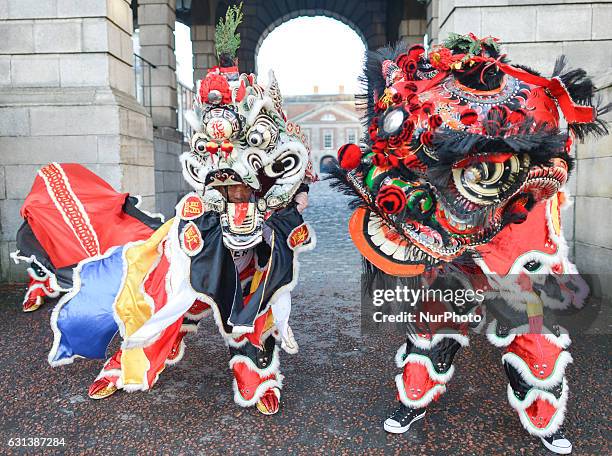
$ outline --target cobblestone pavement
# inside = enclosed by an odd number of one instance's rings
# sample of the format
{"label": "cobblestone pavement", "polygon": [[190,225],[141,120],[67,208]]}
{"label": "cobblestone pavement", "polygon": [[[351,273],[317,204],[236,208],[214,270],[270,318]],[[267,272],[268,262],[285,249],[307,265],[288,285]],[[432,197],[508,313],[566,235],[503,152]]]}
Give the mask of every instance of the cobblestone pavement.
{"label": "cobblestone pavement", "polygon": [[[119,393],[101,402],[87,399],[87,389],[103,363],[80,360],[69,366],[51,369],[45,359],[52,340],[48,322],[52,306],[48,305],[31,315],[20,312],[21,287],[7,286],[1,287],[0,351],[2,404],[0,408],[0,454],[5,452],[10,437],[64,437],[63,451],[70,454],[331,454],[503,455],[546,454],[537,440],[524,433],[517,417],[506,402],[506,383],[498,351],[479,336],[472,337],[472,346],[457,355],[457,369],[448,391],[410,435],[387,435],[382,429],[382,421],[395,400],[393,356],[403,337],[361,337],[359,319],[360,260],[345,231],[349,214],[344,197],[334,194],[325,182],[312,187],[311,206],[304,215],[317,230],[318,248],[302,256],[301,281],[294,294],[293,327],[301,347],[298,355],[282,355],[281,366],[286,378],[280,414],[266,418],[252,409],[242,409],[233,403],[227,351],[212,321],[204,321],[198,334],[187,340],[187,352],[181,363],[164,371],[157,385],[149,393]],[[569,369],[571,392],[567,425],[574,439],[574,455],[610,454],[609,358],[610,342],[606,336],[576,338],[572,348],[575,362]],[[31,448],[23,453],[32,454],[38,452]]]}

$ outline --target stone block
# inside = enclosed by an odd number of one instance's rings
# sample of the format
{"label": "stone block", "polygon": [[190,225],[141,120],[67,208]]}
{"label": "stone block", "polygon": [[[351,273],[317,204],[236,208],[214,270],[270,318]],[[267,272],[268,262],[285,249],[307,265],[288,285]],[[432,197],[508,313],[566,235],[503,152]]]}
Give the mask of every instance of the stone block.
{"label": "stone block", "polygon": [[130,6],[127,2],[121,1],[111,1],[107,3],[107,17],[114,23],[126,32],[132,36],[133,30],[133,16],[132,11]]}
{"label": "stone block", "polygon": [[[214,42],[207,40],[192,41],[192,50],[193,54],[214,54],[215,50]],[[404,22],[406,21],[401,21]]]}
{"label": "stone block", "polygon": [[[7,136],[28,136],[30,133],[30,122],[28,110],[26,108],[16,107],[8,107],[4,108],[0,108],[0,137]],[[5,154],[6,150],[2,150],[0,153]]]}
{"label": "stone block", "polygon": [[97,144],[97,158],[96,162],[101,163],[119,163],[120,159],[121,141],[121,137],[118,135],[99,135],[95,137]]}
{"label": "stone block", "polygon": [[106,16],[107,10],[107,6],[105,1],[94,1],[72,0],[57,0],[57,17],[102,17]]}
{"label": "stone block", "polygon": [[612,157],[612,135],[608,135],[595,139],[588,139],[583,143],[576,143],[577,158],[580,160],[588,158],[607,157]]}
{"label": "stone block", "polygon": [[482,13],[482,35],[485,36],[491,35],[500,38],[502,42],[508,43],[513,42],[531,42],[535,41],[536,20],[537,8],[529,6],[513,6],[509,7],[489,8],[483,8]]}
{"label": "stone block", "polygon": [[44,21],[37,21],[34,25],[34,38],[35,52],[40,53],[60,53],[79,52],[82,50],[81,33],[81,19],[68,19],[66,20]]}
{"label": "stone block", "polygon": [[3,21],[0,24],[0,54],[25,54],[34,52],[34,41],[33,22],[29,21],[21,21],[17,22]]}
{"label": "stone block", "polygon": [[516,43],[512,44],[503,45],[503,48],[513,62],[529,66],[545,75],[550,76],[552,73],[556,59],[563,53],[563,47],[562,43]]}
{"label": "stone block", "polygon": [[165,46],[145,46],[140,48],[140,53],[141,57],[156,65],[169,66],[175,69],[176,65],[176,57],[175,53],[171,47]]}
{"label": "stone block", "polygon": [[8,17],[11,19],[28,19],[53,18],[57,16],[57,0],[47,0],[43,1],[37,0],[8,0]]}
{"label": "stone block", "polygon": [[121,165],[122,175],[123,175],[121,189],[132,194],[138,194],[142,196],[148,196],[155,195],[155,173],[153,167],[147,166]]}
{"label": "stone block", "polygon": [[601,87],[609,84],[608,75],[612,67],[612,40],[602,41],[585,41],[563,42],[563,52],[568,58],[570,65],[575,68],[578,67],[584,68],[595,80]]}
{"label": "stone block", "polygon": [[612,39],[612,4],[608,3],[609,4],[592,4],[593,11],[592,39]]}
{"label": "stone block", "polygon": [[[23,221],[20,215],[20,210],[24,200],[12,199],[5,199],[0,201],[0,225],[2,229],[0,233],[0,241],[10,241],[14,240],[18,229]],[[30,186],[32,182],[30,181]]]}
{"label": "stone block", "polygon": [[576,196],[575,201],[576,211],[575,209],[576,224],[575,237],[576,241],[609,248],[612,244],[612,230],[609,229],[612,224],[612,198],[594,197]]}
{"label": "stone block", "polygon": [[0,86],[7,86],[11,85],[11,58],[8,56],[0,56]]}
{"label": "stone block", "polygon": [[140,25],[139,30],[140,46],[161,45],[169,46],[174,50],[174,36],[173,29],[167,25]]}
{"label": "stone block", "polygon": [[98,163],[94,164],[90,164],[86,167],[103,179],[108,183],[117,191],[122,192],[122,177],[123,177],[121,165],[115,164],[101,164]]}
{"label": "stone block", "polygon": [[536,41],[560,41],[583,40],[590,40],[592,31],[591,25],[592,11],[590,5],[543,5],[538,7],[536,31]]}
{"label": "stone block", "polygon": [[11,70],[10,72],[12,85],[18,87],[59,87],[60,83],[59,62],[58,56],[50,55],[17,55],[12,57],[11,62]]}
{"label": "stone block", "polygon": [[30,116],[32,135],[37,136],[75,135],[100,134],[106,135],[114,133],[119,133],[119,118],[117,108],[112,106],[81,105],[83,106],[42,106],[30,108]]}
{"label": "stone block", "polygon": [[0,20],[3,20],[8,18],[9,12],[8,4],[8,0],[0,0]]}
{"label": "stone block", "polygon": [[176,108],[178,104],[177,93],[176,89],[166,86],[154,86],[151,88],[152,100],[152,106],[168,106]]}
{"label": "stone block", "polygon": [[76,87],[99,86],[107,85],[109,82],[109,57],[103,53],[82,54],[72,54],[60,55],[60,75],[62,87]]}
{"label": "stone block", "polygon": [[17,165],[25,163],[35,164],[39,167],[53,161],[62,162],[93,163],[97,161],[97,142],[95,136],[35,136],[31,137],[0,137],[0,159],[0,165]]}
{"label": "stone block", "polygon": [[441,42],[446,39],[451,32],[462,34],[466,34],[471,32],[478,36],[482,35],[481,27],[482,21],[482,8],[457,8],[447,17],[445,21],[440,17],[439,20],[440,26],[438,36],[438,41]]}
{"label": "stone block", "polygon": [[25,198],[31,189],[32,184],[40,167],[39,165],[25,164],[21,164],[17,165],[9,165],[4,167],[5,171],[6,185],[6,197],[9,199],[25,199]]}
{"label": "stone block", "polygon": [[155,127],[166,127],[177,128],[177,116],[176,109],[169,107],[157,107],[153,106],[152,109],[152,113],[153,123]]}
{"label": "stone block", "polygon": [[171,9],[168,3],[160,3],[156,4],[143,4],[138,7],[138,19],[140,25],[159,24],[166,24],[174,28],[174,24],[176,19],[176,15],[175,10]]}
{"label": "stone block", "polygon": [[85,18],[82,23],[82,48],[84,52],[105,52],[109,50],[108,28],[110,23],[106,18]]}
{"label": "stone block", "polygon": [[610,172],[612,169],[612,157],[603,157],[599,158],[583,159],[578,161],[577,168],[577,190],[576,195],[581,196],[592,196],[612,198],[612,179],[610,179]]}
{"label": "stone block", "polygon": [[109,72],[109,82],[111,87],[116,88],[128,94],[133,95],[135,94],[135,75],[132,67],[123,61],[118,59],[113,56],[108,56]]}
{"label": "stone block", "polygon": [[128,111],[128,117],[127,130],[123,133],[136,138],[145,138],[149,136],[151,132],[147,130],[146,116],[141,113],[133,111]]}
{"label": "stone block", "polygon": [[576,242],[574,247],[575,255],[575,262],[579,272],[583,274],[588,281],[591,288],[591,292],[594,296],[608,298],[612,298],[612,249],[595,246],[586,243]]}
{"label": "stone block", "polygon": [[109,22],[107,30],[108,36],[108,49],[111,54],[130,65],[133,65],[133,42],[130,35],[120,28]]}

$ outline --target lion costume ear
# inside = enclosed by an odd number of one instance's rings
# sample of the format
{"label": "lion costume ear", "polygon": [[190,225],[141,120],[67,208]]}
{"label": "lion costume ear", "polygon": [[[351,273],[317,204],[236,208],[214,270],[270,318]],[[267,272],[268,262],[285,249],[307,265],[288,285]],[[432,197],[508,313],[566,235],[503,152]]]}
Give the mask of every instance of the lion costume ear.
{"label": "lion costume ear", "polygon": [[272,100],[274,104],[275,108],[278,113],[282,115],[282,105],[283,101],[279,86],[273,70],[269,70],[268,77],[268,85],[265,91],[265,95],[269,96]]}

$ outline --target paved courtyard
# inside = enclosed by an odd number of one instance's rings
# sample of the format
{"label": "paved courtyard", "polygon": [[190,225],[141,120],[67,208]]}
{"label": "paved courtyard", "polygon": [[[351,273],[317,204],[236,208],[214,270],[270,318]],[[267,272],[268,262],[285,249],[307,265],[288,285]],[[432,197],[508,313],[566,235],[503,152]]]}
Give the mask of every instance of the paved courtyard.
{"label": "paved courtyard", "polygon": [[[431,409],[425,421],[410,435],[387,435],[382,429],[382,421],[395,400],[393,356],[403,337],[361,336],[359,318],[360,258],[348,238],[346,227],[349,214],[344,197],[334,194],[325,182],[312,186],[311,205],[305,216],[317,230],[318,249],[302,256],[301,281],[294,294],[293,328],[301,348],[297,355],[281,355],[282,371],[286,378],[281,411],[277,416],[264,417],[252,409],[242,409],[233,403],[227,351],[212,321],[202,322],[200,332],[187,340],[187,352],[181,363],[164,371],[155,389],[145,393],[119,393],[104,401],[89,401],[86,390],[101,366],[101,362],[80,360],[69,366],[51,369],[45,359],[52,340],[49,319],[52,306],[46,306],[32,314],[23,314],[19,308],[23,287],[1,285],[0,317],[0,388],[3,398],[0,408],[0,453],[16,451],[7,447],[9,437],[64,437],[66,445],[59,449],[67,454],[316,454],[494,455],[546,454],[537,440],[524,433],[517,417],[506,402],[506,381],[500,361],[500,351],[487,343],[482,336],[472,336],[472,346],[457,355],[457,370],[446,395]],[[576,337],[572,346],[575,363],[569,367],[571,394],[567,423],[574,440],[575,455],[611,454],[609,443],[611,435],[609,395],[610,361],[610,339],[606,336]],[[40,452],[30,448],[22,453],[33,454]]]}

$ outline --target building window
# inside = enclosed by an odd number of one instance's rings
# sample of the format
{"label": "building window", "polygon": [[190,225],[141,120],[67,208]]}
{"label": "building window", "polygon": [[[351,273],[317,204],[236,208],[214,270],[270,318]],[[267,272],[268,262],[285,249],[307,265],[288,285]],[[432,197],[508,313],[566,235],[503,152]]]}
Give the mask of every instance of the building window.
{"label": "building window", "polygon": [[324,149],[332,149],[333,147],[333,132],[330,130],[325,130],[323,136],[323,145]]}
{"label": "building window", "polygon": [[336,121],[336,117],[331,113],[326,113],[321,117],[321,121],[330,122]]}
{"label": "building window", "polygon": [[353,143],[353,144],[357,143],[357,134],[355,129],[348,129],[347,132],[347,143]]}

